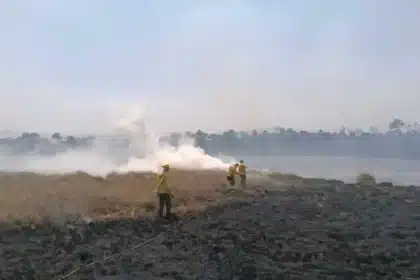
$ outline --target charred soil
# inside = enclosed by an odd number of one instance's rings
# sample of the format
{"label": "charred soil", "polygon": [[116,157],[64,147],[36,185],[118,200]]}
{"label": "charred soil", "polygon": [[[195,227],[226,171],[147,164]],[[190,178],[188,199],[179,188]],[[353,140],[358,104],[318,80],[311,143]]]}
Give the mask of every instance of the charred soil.
{"label": "charred soil", "polygon": [[[333,180],[305,179],[297,177],[250,183],[249,190],[230,189],[223,186],[224,175],[217,172],[189,172],[179,171],[179,182],[191,182],[189,186],[179,187],[178,194],[186,196],[176,202],[176,210],[181,221],[177,224],[162,220],[155,220],[154,197],[150,194],[150,199],[139,202],[133,198],[134,192],[124,198],[112,189],[118,186],[111,177],[106,179],[84,178],[86,189],[89,181],[96,182],[87,193],[91,199],[80,209],[63,218],[64,209],[48,218],[39,214],[23,219],[4,219],[0,234],[0,279],[56,279],[78,267],[83,267],[66,279],[296,279],[411,279],[420,279],[420,209],[419,205],[420,191],[415,187],[402,187],[387,185],[362,187]],[[157,236],[162,232],[166,233],[146,245],[122,254],[117,253]],[[128,182],[144,180],[146,175],[131,174],[132,179],[122,178]],[[82,266],[114,254],[118,254],[106,261],[86,267]],[[68,196],[74,198],[76,191],[70,192],[73,186],[68,186]],[[55,177],[47,180],[63,180],[72,184],[72,180]],[[60,197],[66,197],[63,186],[54,187],[61,190]],[[120,190],[132,190],[123,184],[120,179]],[[105,211],[98,214],[98,205],[102,205]],[[32,209],[44,209],[39,205]]]}

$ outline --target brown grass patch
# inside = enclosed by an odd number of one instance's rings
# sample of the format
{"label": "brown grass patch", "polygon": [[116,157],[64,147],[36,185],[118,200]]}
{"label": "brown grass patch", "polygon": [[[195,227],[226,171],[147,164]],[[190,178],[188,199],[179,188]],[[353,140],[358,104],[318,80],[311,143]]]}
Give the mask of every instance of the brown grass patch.
{"label": "brown grass patch", "polygon": [[304,179],[304,178],[295,174],[289,173],[288,173],[273,172],[268,174],[268,178],[278,182],[281,182],[287,185],[302,184]]}
{"label": "brown grass patch", "polygon": [[[122,217],[133,217],[152,214],[156,213],[155,174],[151,173],[143,173],[109,174],[106,178],[96,177],[83,172],[78,172],[73,174],[63,175],[43,175],[32,173],[0,173],[0,221],[37,221],[46,219],[63,222],[71,216],[75,217],[86,216],[95,219]],[[173,202],[175,211],[182,213],[200,210],[221,195],[220,188],[225,182],[225,172],[217,171],[191,171],[173,170],[170,174],[170,182],[173,187],[175,197]]]}

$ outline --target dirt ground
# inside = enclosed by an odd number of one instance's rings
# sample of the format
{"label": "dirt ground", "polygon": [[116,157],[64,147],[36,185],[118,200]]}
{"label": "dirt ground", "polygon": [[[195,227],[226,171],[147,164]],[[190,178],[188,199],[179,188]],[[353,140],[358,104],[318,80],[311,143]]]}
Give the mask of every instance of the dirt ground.
{"label": "dirt ground", "polygon": [[[291,176],[275,175],[268,179],[250,180],[249,188],[245,191],[223,187],[225,174],[221,172],[207,171],[198,172],[176,171],[173,175],[177,196],[176,208],[181,221],[177,224],[154,219],[154,175],[147,174],[112,175],[105,179],[92,177],[86,174],[41,177],[33,174],[1,175],[2,200],[3,222],[0,233],[0,279],[56,279],[81,265],[81,269],[65,279],[100,279],[104,280],[157,279],[420,279],[420,209],[419,205],[420,191],[415,187],[401,187],[383,184],[371,187],[360,187],[335,180],[307,179]],[[146,245],[88,267],[83,266],[146,241],[162,232],[166,233]],[[55,198],[57,204],[64,203],[65,207],[47,206]],[[88,217],[92,220],[81,219],[76,217]],[[18,200],[24,194],[25,199]]]}

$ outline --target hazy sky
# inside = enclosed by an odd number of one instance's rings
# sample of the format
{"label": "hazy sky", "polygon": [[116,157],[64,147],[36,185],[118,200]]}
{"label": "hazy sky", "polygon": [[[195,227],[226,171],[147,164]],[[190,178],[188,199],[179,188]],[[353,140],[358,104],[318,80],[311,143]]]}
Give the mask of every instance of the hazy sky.
{"label": "hazy sky", "polygon": [[150,121],[157,130],[164,131],[202,128],[209,130],[231,128],[244,129],[280,125],[304,129],[316,128],[334,129],[343,124],[354,127],[366,124],[382,125],[395,115],[409,121],[420,121],[420,0],[354,0],[350,1],[322,0],[209,1],[61,0],[0,0],[0,129],[75,132],[102,132],[110,129],[114,118],[128,106],[139,105],[146,109]]}

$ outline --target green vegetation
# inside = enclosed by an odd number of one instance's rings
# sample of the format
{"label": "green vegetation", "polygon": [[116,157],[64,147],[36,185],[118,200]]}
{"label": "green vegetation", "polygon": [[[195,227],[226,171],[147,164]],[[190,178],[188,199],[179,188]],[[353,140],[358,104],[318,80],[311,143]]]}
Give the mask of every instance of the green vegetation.
{"label": "green vegetation", "polygon": [[356,184],[357,184],[361,186],[372,186],[376,185],[376,181],[374,176],[368,173],[364,172],[360,173],[359,173],[358,177],[357,175]]}

